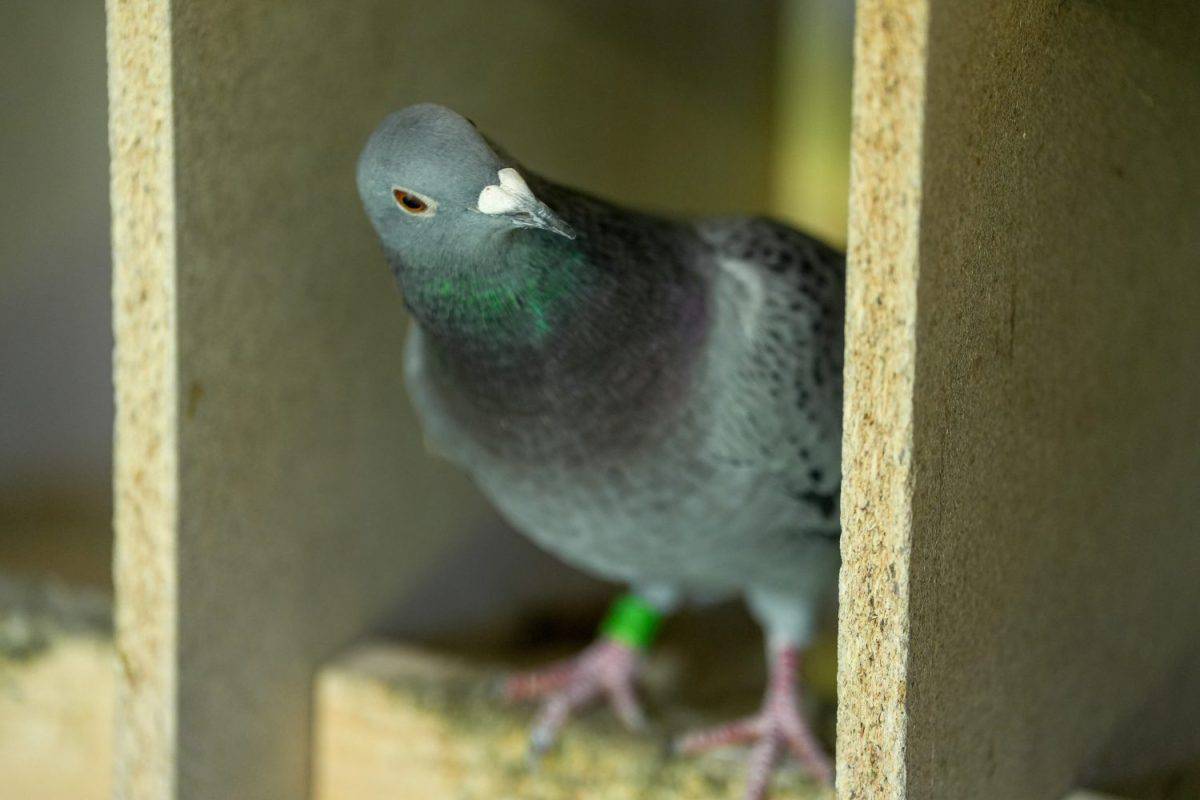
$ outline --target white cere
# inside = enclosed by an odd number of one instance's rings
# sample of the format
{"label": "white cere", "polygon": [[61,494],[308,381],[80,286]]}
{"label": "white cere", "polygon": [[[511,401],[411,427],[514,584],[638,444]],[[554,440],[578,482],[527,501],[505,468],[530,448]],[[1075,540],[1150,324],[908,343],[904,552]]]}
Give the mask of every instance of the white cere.
{"label": "white cere", "polygon": [[536,207],[538,203],[525,181],[516,169],[507,167],[498,171],[499,183],[487,186],[480,192],[477,207],[480,212],[491,215],[518,213]]}

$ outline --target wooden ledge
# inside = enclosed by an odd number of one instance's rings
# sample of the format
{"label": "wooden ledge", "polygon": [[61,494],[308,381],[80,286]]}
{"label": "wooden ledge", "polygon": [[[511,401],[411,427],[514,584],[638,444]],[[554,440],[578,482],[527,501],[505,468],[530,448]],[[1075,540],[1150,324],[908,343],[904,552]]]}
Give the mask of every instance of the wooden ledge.
{"label": "wooden ledge", "polygon": [[[740,800],[745,764],[740,751],[730,751],[699,759],[670,758],[664,747],[670,733],[751,710],[762,678],[746,666],[753,641],[701,641],[684,631],[684,642],[668,641],[647,667],[643,692],[653,724],[644,734],[627,734],[605,710],[586,715],[568,728],[559,747],[532,770],[525,760],[531,709],[502,704],[492,690],[509,667],[507,660],[463,659],[395,643],[375,642],[356,647],[323,668],[316,681],[314,750],[315,800],[367,800],[405,798],[451,798],[461,800]],[[0,577],[0,775],[4,775],[2,795],[32,800],[101,800],[111,796],[115,673],[108,600],[101,595]],[[1199,796],[1200,772],[1130,790],[1126,796],[1154,800],[1187,800]],[[833,794],[815,787],[793,768],[779,776],[772,800],[832,800]],[[819,657],[808,679],[827,717],[832,664]],[[1080,791],[1065,800],[1122,800],[1117,796]]]}
{"label": "wooden ledge", "polygon": [[110,798],[115,681],[109,602],[101,595],[0,577],[0,772],[0,796],[30,800],[100,800]]}
{"label": "wooden ledge", "polygon": [[[627,733],[604,710],[588,714],[568,727],[559,746],[532,769],[526,758],[530,708],[510,707],[497,698],[494,690],[506,669],[498,665],[477,665],[403,646],[379,643],[361,646],[326,668],[317,681],[315,755],[317,800],[370,800],[401,797],[451,797],[461,800],[619,800],[719,800],[741,798],[745,764],[741,752],[719,753],[700,759],[671,758],[666,749],[669,733],[714,720],[708,707],[704,714],[661,702],[679,671],[679,661],[668,652],[652,661],[647,670],[644,693],[655,720],[650,729],[640,734]],[[775,800],[832,800],[833,793],[815,786],[794,769],[777,777]]]}

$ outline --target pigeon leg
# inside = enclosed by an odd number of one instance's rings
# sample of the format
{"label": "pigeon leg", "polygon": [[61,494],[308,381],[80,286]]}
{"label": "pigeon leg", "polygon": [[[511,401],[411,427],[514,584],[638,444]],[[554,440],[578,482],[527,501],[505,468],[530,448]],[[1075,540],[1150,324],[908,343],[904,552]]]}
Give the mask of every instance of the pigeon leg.
{"label": "pigeon leg", "polygon": [[552,746],[571,715],[603,697],[624,725],[633,731],[645,726],[645,718],[636,696],[635,682],[641,666],[643,652],[653,640],[667,604],[664,594],[654,604],[634,593],[618,599],[602,627],[602,637],[575,657],[542,670],[512,677],[504,685],[504,694],[509,701],[541,700],[542,704],[531,733],[531,750],[534,756],[542,754]]}
{"label": "pigeon leg", "polygon": [[774,651],[771,658],[769,681],[763,708],[757,715],[726,725],[686,735],[675,743],[676,752],[690,755],[725,746],[752,742],[746,800],[764,800],[767,796],[769,782],[784,750],[790,752],[803,766],[811,776],[825,784],[832,784],[833,766],[801,712],[799,691],[796,678],[800,662],[800,650],[793,646],[783,646]]}

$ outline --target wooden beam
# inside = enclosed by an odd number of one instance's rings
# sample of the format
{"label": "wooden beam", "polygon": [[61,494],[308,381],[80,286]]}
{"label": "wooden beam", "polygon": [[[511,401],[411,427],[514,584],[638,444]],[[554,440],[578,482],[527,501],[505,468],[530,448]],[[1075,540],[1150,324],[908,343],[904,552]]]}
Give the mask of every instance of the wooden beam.
{"label": "wooden beam", "polygon": [[1200,126],[1200,11],[1194,3],[975,2],[863,0],[858,17],[850,235],[841,645],[840,792],[846,798],[1056,798],[1076,779],[1144,772],[1200,749],[1195,675],[1200,665],[1194,610],[1200,606],[1200,448],[1200,388],[1191,368],[1200,358],[1200,152],[1193,141]]}
{"label": "wooden beam", "polygon": [[108,0],[109,127],[112,221],[115,420],[114,425],[114,584],[120,601],[114,615],[121,653],[118,692],[117,785],[129,800],[171,797],[174,785],[177,640],[175,545],[178,517],[177,289],[175,259],[174,130],[169,5],[153,0]]}
{"label": "wooden beam", "polygon": [[860,1],[856,23],[846,330],[842,516],[843,528],[839,615],[838,783],[845,798],[880,800],[905,797],[906,773],[909,612],[909,555],[912,543],[912,473],[917,261],[920,226],[922,109],[925,95],[927,2]]}

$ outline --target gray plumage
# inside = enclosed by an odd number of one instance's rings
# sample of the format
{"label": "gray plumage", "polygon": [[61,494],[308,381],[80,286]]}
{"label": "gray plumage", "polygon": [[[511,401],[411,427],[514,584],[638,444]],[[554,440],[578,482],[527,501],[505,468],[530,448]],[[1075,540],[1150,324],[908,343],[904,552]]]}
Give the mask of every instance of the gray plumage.
{"label": "gray plumage", "polygon": [[[372,135],[359,163],[359,190],[414,319],[406,357],[407,385],[432,447],[469,470],[485,493],[515,526],[562,559],[597,575],[629,584],[667,605],[675,598],[745,595],[773,639],[803,645],[810,636],[815,609],[837,583],[844,260],[838,252],[786,226],[761,218],[673,220],[637,213],[539,179],[488,142],[468,121],[445,109],[424,104],[394,114]],[[505,168],[516,168],[541,206],[483,213],[480,195]],[[418,213],[400,206],[398,191],[415,195],[428,209]]]}

